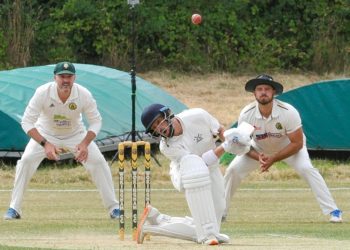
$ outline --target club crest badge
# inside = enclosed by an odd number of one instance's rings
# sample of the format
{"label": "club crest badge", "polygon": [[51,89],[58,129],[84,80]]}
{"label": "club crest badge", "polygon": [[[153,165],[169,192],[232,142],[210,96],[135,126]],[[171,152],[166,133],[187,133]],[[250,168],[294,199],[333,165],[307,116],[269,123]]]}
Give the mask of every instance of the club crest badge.
{"label": "club crest badge", "polygon": [[198,135],[194,137],[194,142],[195,140],[197,144],[198,143],[204,139],[201,134],[198,134]]}
{"label": "club crest badge", "polygon": [[277,122],[275,126],[278,130],[282,130],[283,128],[282,124],[278,122],[278,124]]}
{"label": "club crest badge", "polygon": [[68,69],[69,65],[66,63],[63,65],[64,69]]}
{"label": "club crest badge", "polygon": [[77,109],[77,105],[73,102],[71,103],[70,103],[68,107],[69,107],[70,110],[76,110]]}

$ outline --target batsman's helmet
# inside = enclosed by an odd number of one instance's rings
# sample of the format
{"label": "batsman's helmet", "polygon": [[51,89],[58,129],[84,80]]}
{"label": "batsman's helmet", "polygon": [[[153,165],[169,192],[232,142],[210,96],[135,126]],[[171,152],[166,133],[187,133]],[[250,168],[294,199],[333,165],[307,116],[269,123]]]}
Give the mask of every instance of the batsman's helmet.
{"label": "batsman's helmet", "polygon": [[152,124],[153,124],[156,119],[161,116],[165,118],[169,117],[171,116],[171,112],[170,108],[161,104],[152,104],[146,107],[145,107],[142,113],[141,118],[142,123],[146,129],[146,133],[153,133],[153,131],[151,129]]}

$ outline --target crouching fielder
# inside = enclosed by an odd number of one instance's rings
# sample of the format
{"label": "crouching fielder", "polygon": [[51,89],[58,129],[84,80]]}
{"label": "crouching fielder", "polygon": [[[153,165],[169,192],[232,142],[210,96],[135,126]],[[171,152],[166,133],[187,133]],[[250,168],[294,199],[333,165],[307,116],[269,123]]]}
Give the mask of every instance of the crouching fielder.
{"label": "crouching fielder", "polygon": [[[220,225],[225,206],[223,177],[219,167],[218,159],[225,151],[237,154],[244,154],[250,150],[250,132],[241,133],[239,128],[231,129],[224,132],[224,129],[214,117],[204,110],[198,108],[186,110],[174,116],[169,108],[161,104],[152,104],[144,109],[141,119],[146,131],[154,136],[161,137],[160,150],[171,161],[170,170],[171,179],[174,186],[178,191],[183,191],[192,217],[173,217],[160,213],[156,208],[149,206],[145,208],[137,230],[137,242],[142,244],[145,234],[159,235],[193,241],[208,245],[215,245],[229,242],[229,236],[220,233]],[[218,136],[223,142],[220,146],[216,147],[216,140]]]}
{"label": "crouching fielder", "polygon": [[238,120],[238,124],[245,122],[255,127],[252,137],[252,145],[251,149],[247,154],[235,157],[227,169],[225,175],[225,191],[227,206],[223,219],[225,219],[229,208],[231,197],[233,196],[242,180],[251,172],[260,167],[261,172],[267,172],[273,164],[279,161],[283,161],[295,169],[295,170],[309,185],[324,214],[330,214],[330,222],[338,223],[342,221],[342,212],[337,206],[322,176],[317,169],[313,166],[308,154],[306,146],[306,138],[303,132],[302,125],[302,121],[299,112],[291,105],[285,102],[275,99],[275,95],[283,93],[283,85],[273,80],[271,76],[262,74],[248,81],[245,86],[245,90],[254,94],[256,101],[247,105],[241,112]]}
{"label": "crouching fielder", "polygon": [[[37,89],[28,104],[24,113],[21,124],[23,129],[31,138],[21,158],[17,163],[16,168],[16,173],[10,206],[3,219],[10,220],[20,219],[22,213],[21,208],[25,191],[33,175],[44,158],[52,160],[59,160],[59,154],[67,150],[75,153],[75,159],[83,165],[90,174],[100,193],[104,205],[112,219],[119,219],[119,203],[116,199],[112,177],[109,166],[97,146],[94,140],[102,125],[102,119],[97,107],[96,102],[89,90],[80,85],[75,82],[76,76],[75,66],[69,62],[59,62],[54,69],[54,81],[44,84]],[[82,118],[84,115],[89,125],[88,129],[85,126]]]}

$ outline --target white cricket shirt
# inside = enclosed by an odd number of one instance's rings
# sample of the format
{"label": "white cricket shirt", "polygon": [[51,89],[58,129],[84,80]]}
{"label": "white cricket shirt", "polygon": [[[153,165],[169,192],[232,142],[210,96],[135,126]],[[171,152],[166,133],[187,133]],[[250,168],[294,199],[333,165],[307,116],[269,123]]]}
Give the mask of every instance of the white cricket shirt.
{"label": "white cricket shirt", "polygon": [[175,116],[180,122],[182,126],[183,132],[181,135],[177,136],[167,139],[162,138],[160,145],[160,151],[168,158],[175,163],[178,164],[182,157],[189,154],[194,154],[200,156],[209,150],[217,148],[215,143],[217,134],[220,127],[218,120],[211,115],[206,111],[202,109],[198,108],[194,108],[183,111]]}
{"label": "white cricket shirt", "polygon": [[[298,111],[290,104],[274,99],[273,102],[273,108],[270,117],[266,118],[262,116],[259,110],[257,101],[254,102],[244,107],[239,116],[238,125],[244,121],[254,126],[255,128],[253,135],[253,147],[258,151],[267,154],[275,154],[290,143],[290,141],[287,134],[291,133],[302,127],[301,119]],[[305,135],[304,137],[304,146],[305,144]]]}
{"label": "white cricket shirt", "polygon": [[35,93],[29,102],[24,113],[22,120],[22,128],[26,133],[33,128],[37,128],[40,133],[51,135],[60,139],[64,139],[81,132],[85,132],[86,130],[82,120],[82,114],[84,114],[89,124],[88,130],[92,131],[97,135],[100,130],[102,123],[102,119],[97,107],[96,102],[90,92],[84,87],[76,83],[73,84],[70,96],[64,104],[58,97],[56,82],[49,82],[37,88]]}

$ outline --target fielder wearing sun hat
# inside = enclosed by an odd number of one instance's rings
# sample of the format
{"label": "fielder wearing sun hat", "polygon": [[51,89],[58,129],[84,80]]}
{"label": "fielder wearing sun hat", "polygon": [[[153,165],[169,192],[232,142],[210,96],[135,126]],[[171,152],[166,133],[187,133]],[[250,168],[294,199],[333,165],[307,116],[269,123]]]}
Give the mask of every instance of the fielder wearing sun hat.
{"label": "fielder wearing sun hat", "polygon": [[245,90],[248,92],[254,92],[256,87],[256,86],[260,85],[265,84],[272,86],[275,90],[277,95],[278,94],[281,94],[283,91],[283,85],[275,81],[272,80],[274,79],[270,76],[265,74],[261,74],[255,78],[248,81],[245,86]]}
{"label": "fielder wearing sun hat", "polygon": [[54,74],[56,75],[67,74],[74,75],[76,71],[75,72],[75,68],[73,64],[69,62],[59,62],[61,63],[57,63],[54,70]]}

